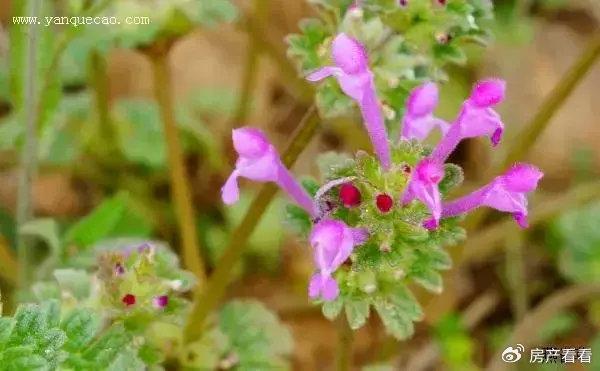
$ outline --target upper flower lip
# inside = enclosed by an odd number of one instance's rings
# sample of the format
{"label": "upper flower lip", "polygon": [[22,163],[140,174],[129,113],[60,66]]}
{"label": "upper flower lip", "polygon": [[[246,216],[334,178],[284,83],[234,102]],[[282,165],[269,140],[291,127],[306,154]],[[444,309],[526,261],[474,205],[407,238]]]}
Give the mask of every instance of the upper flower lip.
{"label": "upper flower lip", "polygon": [[530,192],[536,189],[539,181],[540,181],[544,174],[540,169],[531,164],[517,163],[510,168],[501,179],[509,190],[516,192]]}
{"label": "upper flower lip", "polygon": [[426,82],[413,90],[409,96],[406,106],[408,115],[420,117],[432,113],[438,104],[438,97],[439,95],[437,85],[432,82]]}
{"label": "upper flower lip", "polygon": [[492,78],[477,82],[473,89],[469,100],[475,105],[481,107],[489,107],[498,104],[504,99],[506,86],[506,82],[501,79]]}
{"label": "upper flower lip", "polygon": [[355,39],[344,33],[341,33],[337,35],[332,44],[332,57],[336,65],[342,69],[346,74],[354,74],[367,71],[368,67],[368,57],[365,48]]}
{"label": "upper flower lip", "polygon": [[263,156],[269,149],[270,145],[265,135],[260,129],[249,127],[245,127],[232,130],[232,137],[234,148],[239,155],[249,158],[257,158]]}

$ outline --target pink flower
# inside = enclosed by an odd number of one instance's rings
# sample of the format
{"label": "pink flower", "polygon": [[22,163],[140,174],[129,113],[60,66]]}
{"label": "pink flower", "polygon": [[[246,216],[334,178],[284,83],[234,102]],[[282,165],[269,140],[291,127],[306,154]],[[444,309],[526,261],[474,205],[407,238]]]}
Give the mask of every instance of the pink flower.
{"label": "pink flower", "polygon": [[420,141],[424,140],[435,127],[439,127],[440,131],[445,135],[449,128],[449,123],[434,116],[433,113],[438,103],[438,89],[435,83],[427,82],[413,89],[407,101],[406,112],[402,121],[402,127],[401,138],[410,140],[414,138]]}
{"label": "pink flower", "polygon": [[264,182],[272,181],[285,191],[296,203],[303,208],[312,216],[317,216],[312,199],[283,164],[275,148],[268,140],[262,131],[255,128],[245,127],[233,130],[232,135],[234,147],[239,156],[233,171],[221,190],[223,202],[229,205],[237,202],[239,198],[238,177],[244,177],[252,180]]}
{"label": "pink flower", "polygon": [[431,227],[436,227],[441,215],[442,210],[441,201],[441,197],[438,186],[444,175],[444,171],[443,164],[432,158],[428,157],[419,162],[412,173],[412,176],[402,199],[403,204],[407,204],[416,199],[420,201],[430,210],[432,217]]}
{"label": "pink flower", "polygon": [[526,194],[535,190],[539,181],[543,177],[543,173],[533,165],[520,163],[515,165],[504,174],[495,178],[491,183],[459,199],[443,204],[442,211],[442,217],[450,217],[463,214],[481,206],[486,206],[491,207],[500,211],[511,213],[516,221],[522,228],[526,228],[528,225],[527,217],[528,215]]}
{"label": "pink flower", "polygon": [[495,147],[500,141],[503,133],[504,126],[499,114],[491,107],[501,102],[504,98],[505,84],[503,80],[496,79],[480,80],[474,87],[470,96],[463,104],[457,119],[450,127],[447,132],[433,152],[432,156],[441,162],[445,161],[463,139],[484,136],[488,136]]}
{"label": "pink flower", "polygon": [[318,270],[311,279],[309,285],[309,295],[312,299],[321,298],[326,301],[330,301],[335,300],[339,294],[339,287],[332,275],[350,256],[355,246],[364,243],[368,237],[368,232],[363,229],[359,229],[348,227],[344,222],[337,220],[322,220],[313,227],[310,238],[310,242],[313,249],[313,258]]}
{"label": "pink flower", "polygon": [[360,42],[344,33],[339,33],[332,43],[332,56],[335,66],[329,66],[318,69],[307,76],[307,80],[315,82],[331,76],[336,78],[343,92],[357,102],[361,110],[365,126],[373,145],[375,151],[384,169],[389,169],[391,162],[390,148],[382,112],[376,92],[373,74],[368,65],[368,56],[364,47]]}
{"label": "pink flower", "polygon": [[166,307],[167,306],[169,301],[169,297],[166,295],[161,295],[153,298],[152,303],[154,307],[158,309],[162,309]]}

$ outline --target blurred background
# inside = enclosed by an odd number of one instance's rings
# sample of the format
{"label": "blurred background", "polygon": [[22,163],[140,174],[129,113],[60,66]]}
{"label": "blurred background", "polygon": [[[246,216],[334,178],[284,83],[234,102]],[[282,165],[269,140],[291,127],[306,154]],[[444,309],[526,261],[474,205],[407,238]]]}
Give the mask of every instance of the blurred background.
{"label": "blurred background", "polygon": [[[468,243],[454,248],[455,267],[445,276],[445,291],[441,296],[418,295],[426,314],[412,339],[400,343],[387,336],[375,315],[355,336],[355,365],[394,364],[393,369],[476,369],[485,365],[516,331],[534,346],[593,347],[593,359],[600,356],[600,299],[561,303],[535,326],[522,330],[522,319],[563,288],[600,281],[600,67],[597,63],[574,89],[522,159],[540,167],[546,175],[531,203],[532,229],[521,231],[504,217],[494,214],[469,234]],[[68,49],[51,73],[59,78],[61,99],[51,120],[40,130],[37,173],[31,202],[34,216],[55,218],[63,230],[108,202],[120,211],[99,237],[130,236],[162,239],[179,246],[177,226],[170,201],[167,157],[158,105],[154,101],[151,63],[140,51],[107,45],[103,52],[89,55],[90,44],[101,45],[102,39],[91,36]],[[234,163],[230,140],[231,128],[247,124],[263,128],[278,148],[283,149],[310,103],[306,86],[286,55],[285,36],[298,31],[298,21],[313,14],[313,8],[302,1],[274,0],[238,1],[230,22],[195,29],[176,42],[169,54],[176,118],[181,131],[186,173],[190,182],[200,247],[210,271],[259,186],[243,181],[242,203],[225,209],[218,192]],[[507,99],[499,108],[506,126],[504,144],[518,139],[545,99],[600,31],[600,2],[596,0],[497,0],[495,4],[494,40],[488,48],[469,48],[467,65],[448,68],[449,82],[443,85],[438,115],[450,121],[476,79],[495,75],[507,80]],[[306,297],[307,280],[313,270],[307,245],[286,227],[284,199],[273,202],[252,237],[227,297],[256,297],[277,313],[291,330],[295,344],[292,360],[295,370],[321,370],[331,365],[337,338],[334,327]],[[0,3],[0,243],[12,249],[16,244],[16,223],[20,138],[8,89],[10,48],[11,0]],[[359,121],[353,119],[327,120],[294,166],[294,174],[319,176],[314,156],[328,150],[351,152],[370,147]],[[503,159],[503,145],[493,152],[483,140],[464,142],[451,160],[465,167],[465,191],[493,177],[489,170]],[[1,282],[5,309],[14,305],[12,284]],[[562,369],[560,365],[546,365],[543,369]],[[597,359],[589,369],[600,369]]]}

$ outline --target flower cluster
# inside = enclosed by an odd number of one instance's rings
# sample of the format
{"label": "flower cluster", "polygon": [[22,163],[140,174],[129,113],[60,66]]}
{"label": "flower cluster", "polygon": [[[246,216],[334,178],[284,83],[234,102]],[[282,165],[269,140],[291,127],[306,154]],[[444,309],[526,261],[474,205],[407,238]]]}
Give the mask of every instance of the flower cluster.
{"label": "flower cluster", "polygon": [[[448,218],[464,214],[480,206],[486,206],[511,214],[521,227],[527,227],[527,203],[526,194],[534,190],[543,173],[535,167],[527,164],[517,164],[485,186],[463,197],[445,202],[441,186],[450,174],[446,161],[452,152],[463,139],[487,136],[495,147],[500,141],[505,127],[494,107],[504,99],[505,85],[503,80],[491,79],[478,82],[462,105],[456,119],[450,124],[433,115],[438,102],[438,88],[433,82],[426,82],[414,89],[408,98],[400,138],[392,142],[386,133],[381,105],[378,99],[366,50],[359,41],[342,33],[332,42],[332,59],[335,65],[323,67],[309,74],[307,79],[312,82],[334,76],[345,94],[356,102],[361,111],[364,124],[373,144],[377,160],[362,152],[358,154],[353,167],[330,177],[312,198],[290,174],[281,161],[275,149],[258,129],[244,128],[233,130],[233,143],[239,157],[233,172],[222,189],[224,203],[231,204],[238,199],[237,178],[243,177],[254,180],[275,182],[310,216],[314,224],[309,237],[316,271],[309,284],[309,296],[327,301],[335,300],[341,292],[334,274],[364,244],[376,244],[381,255],[401,248],[401,241],[409,231],[422,231],[419,237],[422,241],[442,229],[441,223]],[[440,142],[431,151],[420,144],[436,127],[443,133]],[[400,261],[408,261],[408,252]],[[410,262],[404,268],[411,270]]]}
{"label": "flower cluster", "polygon": [[100,255],[98,278],[100,285],[101,302],[112,310],[115,317],[136,321],[140,318],[148,316],[155,316],[172,315],[183,307],[181,294],[189,289],[193,280],[192,276],[187,272],[178,269],[176,260],[165,249],[157,247],[149,243],[130,246],[123,249],[106,252]]}

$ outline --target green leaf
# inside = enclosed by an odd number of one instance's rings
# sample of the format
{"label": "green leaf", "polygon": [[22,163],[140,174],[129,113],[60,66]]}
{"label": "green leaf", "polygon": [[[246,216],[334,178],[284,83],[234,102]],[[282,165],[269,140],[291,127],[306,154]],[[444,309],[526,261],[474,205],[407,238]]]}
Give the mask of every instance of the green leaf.
{"label": "green leaf", "polygon": [[405,315],[406,314],[392,303],[387,301],[375,300],[374,306],[386,329],[386,331],[399,340],[405,339],[411,336],[414,331],[413,321]]}
{"label": "green leaf", "polygon": [[7,317],[0,317],[0,349],[2,349],[2,346],[8,341],[13,330],[15,326],[16,322],[13,318]]}
{"label": "green leaf", "polygon": [[183,366],[196,369],[205,370],[213,370],[218,368],[228,342],[227,337],[217,328],[213,328],[208,331],[206,331],[200,339],[190,344],[186,345],[185,349],[181,352],[180,361]]}
{"label": "green leaf", "polygon": [[24,348],[11,348],[2,353],[2,365],[4,370],[16,370],[39,371],[47,371],[51,370],[49,363],[41,356],[25,351]]}
{"label": "green leaf", "polygon": [[46,329],[46,317],[39,305],[30,304],[26,304],[18,307],[14,317],[16,322],[10,342],[13,343],[20,343],[23,339],[27,339],[28,342],[33,342],[35,337],[40,337]]}
{"label": "green leaf", "polygon": [[308,236],[312,228],[313,224],[311,218],[307,212],[302,208],[296,205],[292,204],[288,204],[286,207],[286,221],[294,231],[297,234],[304,237]]}
{"label": "green leaf", "polygon": [[[66,231],[64,239],[66,244],[74,244],[79,247],[85,248],[95,244],[101,240],[111,237],[119,237],[134,236],[138,237],[146,235],[149,231],[148,223],[132,209],[130,200],[126,193],[119,193],[114,196],[105,200],[99,205],[89,214],[78,222],[73,225]],[[128,225],[129,227],[125,229],[123,225]]]}
{"label": "green leaf", "polygon": [[341,296],[336,299],[336,300],[324,302],[322,306],[322,312],[325,317],[330,320],[334,320],[339,314],[343,308],[344,304],[343,300],[342,300]]}
{"label": "green leaf", "polygon": [[448,62],[456,64],[461,65],[465,64],[467,59],[463,51],[459,47],[449,44],[439,44],[434,47],[434,56],[439,60],[443,62]]}
{"label": "green leaf", "polygon": [[600,245],[600,203],[596,202],[581,208],[571,210],[558,217],[550,226],[548,236],[549,242],[546,246],[556,246],[558,250],[557,260],[561,273],[570,280],[577,282],[600,282],[600,249],[596,248]]}
{"label": "green leaf", "polygon": [[155,168],[159,168],[165,166],[166,160],[166,151],[161,120],[158,107],[154,101],[148,100],[137,99],[135,100],[120,100],[115,107],[115,117],[118,122],[120,145],[121,150],[128,160]]}
{"label": "green leaf", "polygon": [[109,369],[114,370],[141,371],[147,370],[145,364],[142,362],[134,351],[130,349],[126,349],[121,352],[111,364],[110,363]]}
{"label": "green leaf", "polygon": [[354,330],[358,329],[364,325],[369,315],[369,302],[364,300],[351,300],[345,302],[345,309],[346,317],[351,328]]}
{"label": "green leaf", "polygon": [[107,329],[101,337],[89,346],[83,354],[84,358],[95,363],[100,367],[108,367],[130,341],[130,336],[122,325],[114,325]]}
{"label": "green leaf", "polygon": [[442,292],[443,288],[443,283],[441,275],[432,269],[426,268],[422,268],[424,269],[419,269],[412,272],[411,276],[416,282],[429,291],[433,292],[438,294]]}
{"label": "green leaf", "polygon": [[232,348],[239,355],[240,365],[253,361],[255,354],[267,359],[290,355],[293,349],[293,341],[290,331],[280,322],[275,315],[259,302],[247,300],[243,301],[236,300],[225,305],[219,315],[219,328],[228,338]]}
{"label": "green leaf", "polygon": [[73,351],[81,349],[93,339],[99,327],[99,319],[93,312],[88,309],[82,308],[76,308],[67,314],[67,315],[62,321],[60,326],[64,331],[67,337],[66,348]]}

